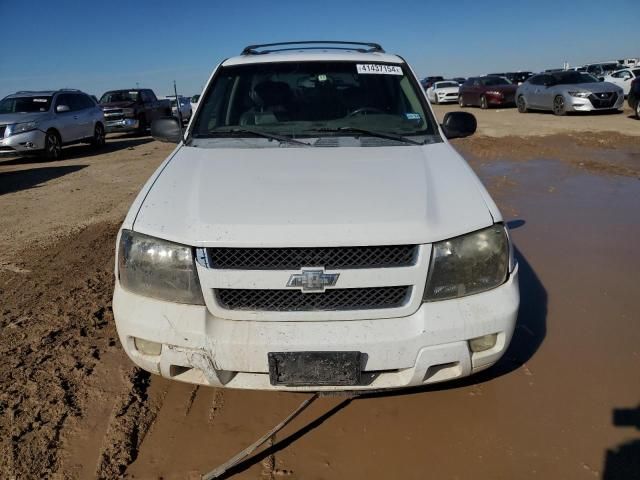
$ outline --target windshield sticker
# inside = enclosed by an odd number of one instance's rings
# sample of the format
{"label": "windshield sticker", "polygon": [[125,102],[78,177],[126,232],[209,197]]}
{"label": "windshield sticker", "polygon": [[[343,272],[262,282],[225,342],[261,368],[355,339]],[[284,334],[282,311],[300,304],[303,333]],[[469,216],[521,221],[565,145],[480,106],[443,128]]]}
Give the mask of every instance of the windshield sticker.
{"label": "windshield sticker", "polygon": [[357,74],[376,74],[399,75],[403,75],[401,67],[392,65],[374,64],[357,64]]}
{"label": "windshield sticker", "polygon": [[46,103],[49,101],[45,98],[35,98],[31,101],[38,103]]}
{"label": "windshield sticker", "polygon": [[421,116],[419,113],[415,113],[409,112],[405,114],[405,115],[408,120],[419,121],[421,120]]}
{"label": "windshield sticker", "polygon": [[323,82],[327,81],[327,75],[323,74],[319,74],[321,75],[318,75],[318,81]]}

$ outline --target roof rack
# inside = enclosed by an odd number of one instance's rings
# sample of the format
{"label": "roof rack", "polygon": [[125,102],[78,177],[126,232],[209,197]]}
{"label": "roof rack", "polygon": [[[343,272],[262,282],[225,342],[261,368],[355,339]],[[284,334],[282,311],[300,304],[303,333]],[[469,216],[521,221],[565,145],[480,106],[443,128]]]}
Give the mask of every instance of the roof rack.
{"label": "roof rack", "polygon": [[[381,45],[376,43],[339,41],[305,41],[285,42],[250,45],[244,48],[241,55],[254,55],[271,53],[276,51],[297,50],[327,49],[336,50],[354,50],[363,53],[367,53],[378,52],[383,53],[385,52]],[[266,47],[286,47],[284,48],[270,49],[257,51]],[[294,45],[314,45],[310,46],[290,47]],[[359,46],[354,49],[353,46]]]}

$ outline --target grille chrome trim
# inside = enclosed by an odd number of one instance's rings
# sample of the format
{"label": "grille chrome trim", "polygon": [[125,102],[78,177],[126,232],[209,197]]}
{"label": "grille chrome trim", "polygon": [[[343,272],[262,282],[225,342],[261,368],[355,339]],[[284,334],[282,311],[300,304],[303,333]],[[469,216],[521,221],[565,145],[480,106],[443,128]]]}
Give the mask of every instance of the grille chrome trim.
{"label": "grille chrome trim", "polygon": [[390,246],[330,247],[259,248],[207,248],[208,258],[208,264],[214,269],[251,270],[299,270],[304,267],[322,266],[326,269],[350,269],[404,267],[416,265],[418,250],[418,245],[392,245]]}
{"label": "grille chrome trim", "polygon": [[322,293],[306,293],[296,290],[266,289],[215,289],[215,298],[220,307],[226,310],[260,311],[267,312],[306,312],[386,309],[399,308],[405,305],[411,298],[412,286],[392,286],[385,287],[329,289]]}

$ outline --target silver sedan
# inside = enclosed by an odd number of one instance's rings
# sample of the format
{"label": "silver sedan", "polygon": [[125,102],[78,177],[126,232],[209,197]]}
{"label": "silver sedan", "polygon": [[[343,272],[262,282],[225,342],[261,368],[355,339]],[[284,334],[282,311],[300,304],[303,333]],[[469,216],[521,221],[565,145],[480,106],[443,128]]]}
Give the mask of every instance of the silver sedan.
{"label": "silver sedan", "polygon": [[518,87],[516,94],[516,102],[519,112],[525,113],[531,110],[551,110],[557,115],[563,115],[569,112],[582,112],[600,110],[618,110],[623,107],[624,95],[622,88],[608,82],[602,82],[589,74],[573,71],[545,73],[532,76],[528,80]]}

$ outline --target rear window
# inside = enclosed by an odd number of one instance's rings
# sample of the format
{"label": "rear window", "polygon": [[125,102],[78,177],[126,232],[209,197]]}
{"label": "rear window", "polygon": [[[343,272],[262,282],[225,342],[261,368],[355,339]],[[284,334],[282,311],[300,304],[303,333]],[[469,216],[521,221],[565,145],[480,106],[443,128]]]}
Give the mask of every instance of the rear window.
{"label": "rear window", "polygon": [[505,78],[499,77],[485,77],[480,79],[482,85],[487,86],[512,85],[511,84],[511,82]]}
{"label": "rear window", "polygon": [[24,97],[18,97],[4,98],[0,103],[0,114],[17,113],[26,113],[45,112],[49,110],[51,105],[52,100],[52,96],[28,96]]}

